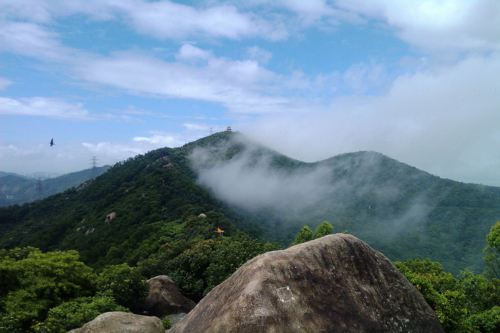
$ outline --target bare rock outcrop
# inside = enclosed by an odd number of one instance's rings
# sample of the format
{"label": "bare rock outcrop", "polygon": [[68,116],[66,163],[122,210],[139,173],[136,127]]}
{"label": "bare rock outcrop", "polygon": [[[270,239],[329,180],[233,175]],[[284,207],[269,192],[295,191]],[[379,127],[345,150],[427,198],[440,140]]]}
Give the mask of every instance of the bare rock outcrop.
{"label": "bare rock outcrop", "polygon": [[250,260],[230,277],[211,291],[188,315],[171,329],[168,333],[219,333],[223,332],[254,333],[267,332],[271,333],[338,332],[443,332],[435,314],[423,297],[392,264],[386,257],[352,235],[334,234],[286,249],[287,250],[269,252]]}
{"label": "bare rock outcrop", "polygon": [[115,312],[107,312],[100,315],[80,328],[72,330],[68,333],[164,333],[165,330],[160,319],[156,317],[138,315],[130,313],[117,311]]}
{"label": "bare rock outcrop", "polygon": [[150,279],[147,282],[149,286],[149,292],[145,302],[145,310],[150,314],[160,317],[170,314],[186,313],[192,310],[196,304],[191,300],[182,295],[172,279],[164,274]]}

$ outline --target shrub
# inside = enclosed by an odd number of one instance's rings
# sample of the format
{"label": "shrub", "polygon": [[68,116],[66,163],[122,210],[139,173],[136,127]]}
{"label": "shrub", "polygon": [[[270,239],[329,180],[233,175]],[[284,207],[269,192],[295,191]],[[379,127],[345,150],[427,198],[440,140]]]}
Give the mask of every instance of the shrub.
{"label": "shrub", "polygon": [[137,268],[130,267],[126,264],[107,266],[97,277],[97,286],[99,294],[111,296],[115,299],[118,304],[136,312],[140,309],[147,294],[147,285],[145,280]]}
{"label": "shrub", "polygon": [[61,304],[49,310],[47,318],[44,322],[34,326],[34,331],[38,333],[64,333],[71,329],[77,328],[90,321],[102,313],[112,311],[127,311],[127,309],[117,304],[113,298],[109,296],[97,296],[93,297],[81,297]]}

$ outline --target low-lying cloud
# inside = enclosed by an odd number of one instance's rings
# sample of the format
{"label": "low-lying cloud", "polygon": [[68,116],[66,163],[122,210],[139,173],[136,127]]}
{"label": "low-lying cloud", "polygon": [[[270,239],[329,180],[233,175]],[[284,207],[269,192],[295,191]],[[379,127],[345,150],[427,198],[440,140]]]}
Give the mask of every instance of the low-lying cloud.
{"label": "low-lying cloud", "polygon": [[387,93],[377,96],[355,96],[334,99],[329,108],[276,116],[269,115],[248,123],[243,122],[235,128],[240,128],[252,138],[288,155],[306,161],[320,160],[337,154],[362,150],[377,151],[439,176],[461,181],[483,183],[489,185],[500,185],[498,174],[500,163],[498,148],[500,141],[500,94],[500,82],[496,76],[500,71],[500,54],[469,57],[455,64],[400,76],[391,85]]}
{"label": "low-lying cloud", "polygon": [[367,227],[357,232],[369,230],[380,238],[387,239],[421,226],[437,203],[429,200],[427,190],[409,194],[404,189],[406,182],[410,182],[412,187],[420,181],[419,177],[428,177],[426,173],[407,174],[405,179],[383,177],[386,159],[381,153],[365,152],[341,156],[317,163],[306,163],[288,159],[257,144],[242,136],[238,136],[232,140],[223,144],[195,149],[190,155],[191,165],[197,173],[199,184],[207,188],[218,198],[229,205],[246,211],[258,216],[267,216],[269,224],[274,220],[289,226],[296,226],[305,224],[314,225],[325,219],[331,219],[334,223],[339,215],[345,228],[351,224],[349,216]]}
{"label": "low-lying cloud", "polygon": [[[247,145],[244,139],[240,138],[237,143],[232,142],[219,146],[194,150],[190,157],[193,167],[198,173],[198,179],[200,184],[211,189],[217,197],[226,202],[253,212],[264,210],[271,210],[280,214],[293,215],[311,207],[328,194],[331,189],[328,185],[330,176],[328,168],[312,167],[304,165],[296,169],[289,169],[285,167],[280,167],[273,163],[273,156],[260,147]],[[226,161],[220,154],[231,150],[236,143],[244,151]]]}

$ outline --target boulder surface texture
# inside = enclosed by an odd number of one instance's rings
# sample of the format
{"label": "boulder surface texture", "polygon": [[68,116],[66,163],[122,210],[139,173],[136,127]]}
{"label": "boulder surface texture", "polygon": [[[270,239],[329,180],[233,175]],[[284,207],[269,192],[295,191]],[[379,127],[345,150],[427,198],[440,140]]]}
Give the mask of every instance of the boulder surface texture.
{"label": "boulder surface texture", "polygon": [[150,279],[147,282],[149,286],[149,292],[145,302],[145,310],[150,314],[160,317],[170,314],[186,313],[193,309],[196,304],[191,300],[182,295],[172,279],[164,274]]}
{"label": "boulder surface texture", "polygon": [[221,333],[225,332],[252,333],[267,332],[271,333],[370,332],[443,332],[435,314],[423,297],[393,265],[386,257],[355,237],[347,234],[335,234],[291,247],[285,250],[269,252],[254,258],[241,267],[231,276],[207,294],[189,314],[172,328],[168,333]]}
{"label": "boulder surface texture", "polygon": [[100,315],[80,328],[72,330],[68,333],[164,333],[165,330],[160,319],[156,317],[138,315],[125,312],[107,312]]}

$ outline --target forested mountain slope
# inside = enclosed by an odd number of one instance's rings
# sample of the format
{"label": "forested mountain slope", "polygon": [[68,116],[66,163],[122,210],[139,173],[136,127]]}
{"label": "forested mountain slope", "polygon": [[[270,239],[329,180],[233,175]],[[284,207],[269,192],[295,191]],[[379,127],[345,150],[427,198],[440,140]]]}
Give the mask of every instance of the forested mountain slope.
{"label": "forested mountain slope", "polygon": [[446,268],[456,272],[464,268],[481,269],[484,238],[492,224],[500,217],[500,193],[497,188],[461,183],[439,178],[374,152],[360,152],[341,155],[315,163],[304,163],[287,157],[251,141],[237,133],[224,132],[215,134],[178,148],[162,148],[115,165],[106,173],[88,184],[31,204],[0,209],[0,246],[32,245],[45,249],[78,249],[86,262],[103,264],[126,261],[135,263],[158,251],[164,237],[172,240],[172,230],[179,226],[185,234],[206,238],[215,238],[214,227],[221,226],[229,236],[239,230],[287,245],[299,227],[305,224],[315,225],[327,218],[338,231],[347,231],[361,238],[393,259],[428,257],[442,262]]}

